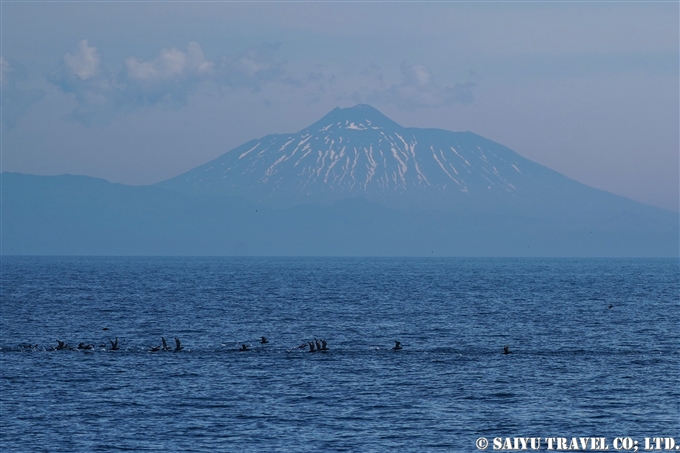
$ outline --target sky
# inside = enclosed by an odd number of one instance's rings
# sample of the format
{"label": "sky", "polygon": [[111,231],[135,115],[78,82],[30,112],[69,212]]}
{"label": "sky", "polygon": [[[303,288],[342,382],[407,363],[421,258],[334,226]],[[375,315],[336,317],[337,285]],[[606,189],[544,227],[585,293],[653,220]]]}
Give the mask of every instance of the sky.
{"label": "sky", "polygon": [[103,2],[1,2],[2,171],[44,175],[81,174],[132,185],[154,184],[182,173],[215,158],[245,142],[268,134],[298,132],[334,108],[369,103],[403,126],[474,132],[507,146],[523,156],[585,184],[665,209],[679,211],[680,133],[679,2]]}

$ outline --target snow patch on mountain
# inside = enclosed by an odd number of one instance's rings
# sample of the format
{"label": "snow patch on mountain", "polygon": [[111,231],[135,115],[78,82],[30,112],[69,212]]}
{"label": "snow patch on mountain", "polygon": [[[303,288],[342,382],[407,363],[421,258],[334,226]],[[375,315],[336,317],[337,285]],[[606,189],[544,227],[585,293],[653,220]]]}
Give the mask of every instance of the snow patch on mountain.
{"label": "snow patch on mountain", "polygon": [[435,129],[404,128],[370,106],[359,105],[348,109],[335,109],[316,123],[295,134],[270,135],[258,140],[254,140],[226,153],[215,160],[162,184],[183,191],[238,195],[282,193],[291,194],[331,194],[335,196],[354,197],[358,196],[377,200],[384,195],[398,195],[403,196],[428,192],[447,193],[457,197],[467,197],[477,193],[493,191],[512,194],[526,183],[527,176],[519,169],[533,164],[507,148],[468,132],[453,132]]}

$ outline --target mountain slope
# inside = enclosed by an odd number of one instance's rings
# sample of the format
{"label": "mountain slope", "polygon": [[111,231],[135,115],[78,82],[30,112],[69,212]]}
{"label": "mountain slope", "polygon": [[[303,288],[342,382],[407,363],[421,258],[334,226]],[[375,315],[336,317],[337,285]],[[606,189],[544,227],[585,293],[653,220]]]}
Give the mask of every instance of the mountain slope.
{"label": "mountain slope", "polygon": [[271,135],[244,144],[203,165],[162,183],[157,186],[184,193],[235,196],[276,208],[291,207],[303,203],[328,204],[348,198],[363,198],[405,213],[435,211],[454,214],[460,218],[484,216],[502,223],[502,218],[522,218],[525,223],[576,228],[594,224],[613,229],[624,223],[641,231],[659,226],[677,224],[677,215],[581,184],[521,156],[507,147],[470,132],[453,132],[436,129],[404,128],[371,107],[364,104],[344,109],[336,108],[318,121],[296,133]]}
{"label": "mountain slope", "polygon": [[201,255],[474,256],[678,257],[679,240],[678,215],[580,184],[526,159],[506,147],[469,132],[452,132],[434,129],[403,128],[369,106],[360,105],[349,109],[335,109],[317,122],[295,134],[270,135],[245,144],[204,165],[155,186],[132,187],[81,176],[37,176],[3,173],[0,177],[2,188],[2,254]]}
{"label": "mountain slope", "polygon": [[289,205],[305,202],[329,202],[356,196],[397,206],[412,202],[445,205],[480,198],[511,199],[519,193],[531,193],[536,176],[563,178],[556,173],[524,158],[508,148],[469,132],[453,132],[435,129],[404,128],[366,104],[350,108],[334,110],[317,122],[295,134],[270,135],[244,144],[208,163],[160,184],[164,188],[190,193],[246,196],[255,201]]}
{"label": "mountain slope", "polygon": [[392,209],[380,203],[354,198],[323,205],[308,204],[282,209],[274,209],[238,198],[203,195],[188,195],[149,186],[133,187],[82,176],[39,176],[4,173],[0,175],[2,190],[2,217],[0,242],[3,254],[38,255],[242,255],[275,256],[545,256],[580,257],[678,257],[678,222],[672,213],[650,208],[657,217],[651,217],[644,211],[618,211],[617,215],[594,216],[565,222],[541,213],[496,212],[465,209],[411,212]]}

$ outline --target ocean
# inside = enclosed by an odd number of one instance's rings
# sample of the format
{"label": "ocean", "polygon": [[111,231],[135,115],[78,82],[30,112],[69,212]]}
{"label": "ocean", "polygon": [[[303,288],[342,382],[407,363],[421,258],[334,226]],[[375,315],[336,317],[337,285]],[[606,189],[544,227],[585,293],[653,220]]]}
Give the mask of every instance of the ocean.
{"label": "ocean", "polygon": [[[549,438],[603,437],[611,450],[631,450],[622,439],[638,442],[642,451],[646,438],[669,437],[680,443],[680,271],[677,259],[234,258],[135,257],[2,257],[0,337],[0,451],[13,452],[478,452],[481,437],[508,450],[507,438],[541,438],[540,450],[547,450]],[[327,341],[328,351],[309,352],[314,339]],[[151,350],[161,345],[163,336],[171,350]],[[183,349],[174,352],[177,337]],[[93,349],[76,349],[81,342]],[[402,350],[392,349],[399,340]]]}

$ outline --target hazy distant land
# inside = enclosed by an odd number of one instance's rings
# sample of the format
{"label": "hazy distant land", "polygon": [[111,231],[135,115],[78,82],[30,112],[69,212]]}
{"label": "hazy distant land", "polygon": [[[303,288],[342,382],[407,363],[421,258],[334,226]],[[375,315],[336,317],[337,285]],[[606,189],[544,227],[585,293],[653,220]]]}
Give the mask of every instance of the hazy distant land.
{"label": "hazy distant land", "polygon": [[526,159],[506,147],[472,133],[402,127],[369,106],[361,105],[346,109],[336,109],[317,122],[295,134],[270,135],[245,144],[200,167],[154,186],[127,186],[85,176],[42,176],[2,173],[2,254],[75,255],[261,255],[408,256],[481,256],[678,257],[679,237],[678,214],[591,188]]}

